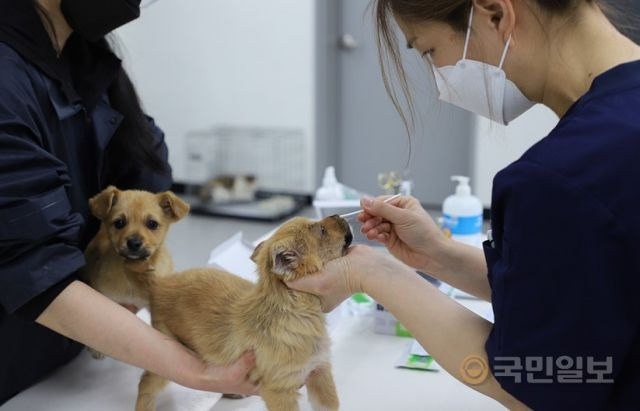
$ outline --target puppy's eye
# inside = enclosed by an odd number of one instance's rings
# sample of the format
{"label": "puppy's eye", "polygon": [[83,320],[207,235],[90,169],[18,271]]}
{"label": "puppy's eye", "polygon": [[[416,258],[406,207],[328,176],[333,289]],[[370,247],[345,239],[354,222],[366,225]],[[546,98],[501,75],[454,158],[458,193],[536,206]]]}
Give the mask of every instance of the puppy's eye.
{"label": "puppy's eye", "polygon": [[114,220],[113,225],[114,227],[119,230],[124,228],[126,225],[126,220],[122,218],[121,218]]}
{"label": "puppy's eye", "polygon": [[151,229],[149,230],[154,230],[158,228],[159,224],[157,221],[153,220],[148,220],[146,223],[147,228]]}
{"label": "puppy's eye", "polygon": [[326,235],[327,231],[325,227],[323,226],[321,226],[321,233],[322,235]]}

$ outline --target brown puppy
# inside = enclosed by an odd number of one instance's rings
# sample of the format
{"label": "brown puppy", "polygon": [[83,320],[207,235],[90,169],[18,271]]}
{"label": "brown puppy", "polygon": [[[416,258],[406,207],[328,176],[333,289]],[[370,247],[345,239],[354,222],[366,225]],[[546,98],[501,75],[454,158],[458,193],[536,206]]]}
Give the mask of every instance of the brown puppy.
{"label": "brown puppy", "polygon": [[[153,279],[150,308],[154,327],[180,341],[195,351],[210,363],[230,364],[248,350],[255,350],[256,365],[249,378],[260,383],[260,394],[270,411],[298,411],[298,389],[306,384],[311,404],[315,410],[337,410],[339,405],[330,365],[329,340],[319,299],[315,296],[287,288],[285,282],[317,272],[329,261],[344,255],[353,238],[347,222],[336,215],[317,222],[298,217],[286,223],[269,239],[259,245],[251,256],[258,266],[259,281],[255,284],[228,273],[213,269],[194,269],[179,274]],[[154,398],[167,382],[157,375],[145,372],[140,381],[136,411],[149,411],[154,409]]]}
{"label": "brown puppy", "polygon": [[183,218],[188,212],[190,206],[169,191],[157,194],[144,191],[132,190],[121,191],[111,185],[89,200],[90,210],[101,222],[100,229],[85,251],[86,265],[81,271],[82,278],[95,289],[118,303],[147,308],[149,299],[149,281],[151,277],[169,274],[173,271],[172,259],[164,244],[169,225]]}

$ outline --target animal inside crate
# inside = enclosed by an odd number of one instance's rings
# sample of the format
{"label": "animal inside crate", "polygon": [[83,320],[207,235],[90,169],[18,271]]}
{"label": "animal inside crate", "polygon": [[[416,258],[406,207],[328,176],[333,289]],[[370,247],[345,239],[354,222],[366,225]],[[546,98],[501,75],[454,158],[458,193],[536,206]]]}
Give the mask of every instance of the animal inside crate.
{"label": "animal inside crate", "polygon": [[188,171],[189,179],[196,183],[203,183],[218,176],[227,175],[254,175],[258,186],[261,190],[299,192],[309,185],[310,178],[307,157],[307,139],[303,129],[244,127],[219,126],[207,131],[190,133],[187,137]]}

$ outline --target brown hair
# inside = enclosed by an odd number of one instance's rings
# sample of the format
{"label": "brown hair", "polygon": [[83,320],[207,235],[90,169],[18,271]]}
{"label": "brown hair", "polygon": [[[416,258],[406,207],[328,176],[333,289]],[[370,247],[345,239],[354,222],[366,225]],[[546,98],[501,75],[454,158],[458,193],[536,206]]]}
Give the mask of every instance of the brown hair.
{"label": "brown hair", "polygon": [[[462,32],[466,31],[472,0],[376,0],[373,4],[373,10],[377,31],[377,38],[381,71],[385,88],[392,102],[402,119],[409,134],[415,116],[411,96],[405,71],[402,62],[398,45],[398,40],[393,26],[392,19],[398,17],[407,22],[412,23],[430,21],[437,21],[446,23],[455,29]],[[611,17],[612,11],[607,5],[603,5],[601,0],[528,0],[531,4],[547,15],[565,16],[570,18],[573,12],[580,6],[584,4],[596,4]],[[395,78],[402,91],[402,100],[397,94],[394,87],[394,80],[388,73],[395,72]],[[407,113],[402,109],[406,105]]]}

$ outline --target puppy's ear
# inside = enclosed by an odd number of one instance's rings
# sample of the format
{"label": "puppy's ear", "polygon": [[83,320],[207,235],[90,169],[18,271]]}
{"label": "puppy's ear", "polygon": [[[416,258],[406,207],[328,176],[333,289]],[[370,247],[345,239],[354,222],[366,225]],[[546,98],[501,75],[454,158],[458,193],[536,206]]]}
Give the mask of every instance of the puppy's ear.
{"label": "puppy's ear", "polygon": [[272,263],[272,272],[284,276],[292,273],[299,267],[302,258],[300,254],[294,249],[282,246],[274,246],[271,251]]}
{"label": "puppy's ear", "polygon": [[257,259],[258,255],[259,254],[261,249],[263,248],[264,242],[260,242],[255,248],[250,258],[255,263],[257,263]]}
{"label": "puppy's ear", "polygon": [[187,215],[189,211],[190,206],[171,191],[168,191],[157,194],[159,203],[165,214],[174,221],[178,221]]}
{"label": "puppy's ear", "polygon": [[112,186],[108,186],[108,187],[98,194],[93,197],[89,200],[89,206],[92,213],[95,217],[101,220],[105,219],[108,214],[114,205],[116,204],[118,195],[120,191],[116,187]]}

